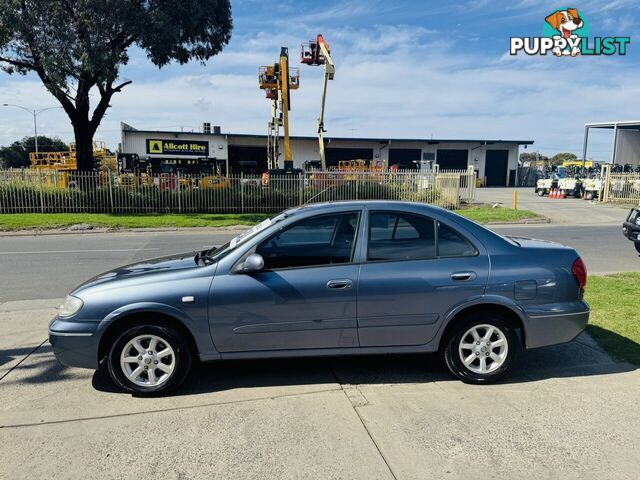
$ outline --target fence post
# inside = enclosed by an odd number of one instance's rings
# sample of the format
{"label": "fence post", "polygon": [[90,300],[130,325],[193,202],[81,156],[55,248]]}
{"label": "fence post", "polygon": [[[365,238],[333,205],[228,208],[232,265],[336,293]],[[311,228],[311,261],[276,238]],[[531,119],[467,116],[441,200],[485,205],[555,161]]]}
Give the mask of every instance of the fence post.
{"label": "fence post", "polygon": [[601,202],[608,202],[609,198],[610,189],[611,183],[611,165],[604,165],[602,175],[603,179],[602,184],[602,195],[599,195]]}
{"label": "fence post", "polygon": [[304,180],[303,175],[300,171],[298,174],[298,180],[299,196],[299,200],[298,204],[299,206],[303,205],[304,193]]}
{"label": "fence post", "polygon": [[113,197],[112,182],[113,180],[112,175],[110,170],[108,168],[107,173],[107,182],[108,186],[109,202],[109,211],[114,214],[114,204]]}
{"label": "fence post", "polygon": [[178,209],[178,213],[181,213],[181,191],[180,176],[179,169],[176,173],[176,189]]}
{"label": "fence post", "polygon": [[245,205],[244,184],[244,174],[245,173],[241,172],[240,177],[240,188],[241,208],[241,213],[245,213]]}
{"label": "fence post", "polygon": [[44,213],[44,207],[43,188],[44,188],[43,175],[41,171],[39,171],[39,194],[40,199],[41,213]]}

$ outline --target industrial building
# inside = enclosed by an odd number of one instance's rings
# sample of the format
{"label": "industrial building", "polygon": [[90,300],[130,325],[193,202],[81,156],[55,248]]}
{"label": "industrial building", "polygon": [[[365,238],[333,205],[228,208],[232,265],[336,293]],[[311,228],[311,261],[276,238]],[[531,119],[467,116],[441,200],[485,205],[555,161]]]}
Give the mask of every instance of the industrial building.
{"label": "industrial building", "polygon": [[[515,186],[520,147],[533,144],[532,140],[447,139],[346,138],[325,137],[327,167],[337,166],[339,161],[360,159],[367,160],[382,160],[388,168],[395,165],[403,169],[418,169],[421,161],[437,163],[441,170],[461,170],[473,166],[485,186]],[[138,129],[122,122],[120,152],[138,154],[141,158],[148,159],[153,166],[164,165],[178,166],[206,162],[217,165],[221,172],[253,174],[258,174],[267,170],[267,136],[235,133],[222,133],[220,127],[211,128],[205,123],[201,132],[163,131]],[[310,162],[318,162],[318,137],[291,136],[291,149],[295,168],[303,169]]]}
{"label": "industrial building", "polygon": [[608,130],[612,131],[612,144],[610,160],[606,159],[608,163],[623,165],[629,165],[635,168],[640,166],[640,121],[613,121],[609,122],[585,123],[583,153],[582,160],[586,161],[589,151],[589,134],[591,130]]}

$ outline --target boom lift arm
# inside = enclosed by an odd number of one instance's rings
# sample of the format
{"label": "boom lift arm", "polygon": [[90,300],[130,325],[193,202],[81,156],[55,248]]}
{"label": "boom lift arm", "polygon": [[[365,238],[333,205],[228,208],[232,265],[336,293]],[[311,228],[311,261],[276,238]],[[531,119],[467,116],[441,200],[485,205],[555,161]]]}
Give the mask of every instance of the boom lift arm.
{"label": "boom lift arm", "polygon": [[278,63],[271,66],[264,66],[259,68],[259,85],[261,89],[265,90],[266,98],[272,100],[272,119],[269,125],[268,154],[268,161],[269,169],[277,169],[279,165],[279,126],[283,126],[284,140],[284,167],[286,171],[294,168],[290,143],[289,122],[289,112],[291,108],[291,100],[290,91],[299,88],[299,68],[289,68],[288,48],[282,47]]}
{"label": "boom lift arm", "polygon": [[324,65],[324,71],[320,115],[318,118],[318,128],[319,152],[322,169],[326,171],[326,161],[324,139],[324,134],[326,131],[324,127],[324,119],[328,80],[333,80],[335,72],[335,66],[332,59],[329,46],[324,40],[322,35],[318,34],[316,39],[302,45],[301,52],[301,62],[308,65]]}

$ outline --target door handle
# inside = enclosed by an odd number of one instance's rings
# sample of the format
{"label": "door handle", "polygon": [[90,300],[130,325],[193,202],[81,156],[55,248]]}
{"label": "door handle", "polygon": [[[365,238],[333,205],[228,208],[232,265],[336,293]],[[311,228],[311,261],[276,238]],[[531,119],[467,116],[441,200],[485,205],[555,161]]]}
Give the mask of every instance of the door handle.
{"label": "door handle", "polygon": [[451,279],[455,281],[463,281],[475,279],[476,275],[474,272],[456,272],[451,274]]}
{"label": "door handle", "polygon": [[347,279],[342,279],[338,280],[332,280],[328,282],[327,283],[327,288],[330,289],[350,289],[353,285],[351,280]]}

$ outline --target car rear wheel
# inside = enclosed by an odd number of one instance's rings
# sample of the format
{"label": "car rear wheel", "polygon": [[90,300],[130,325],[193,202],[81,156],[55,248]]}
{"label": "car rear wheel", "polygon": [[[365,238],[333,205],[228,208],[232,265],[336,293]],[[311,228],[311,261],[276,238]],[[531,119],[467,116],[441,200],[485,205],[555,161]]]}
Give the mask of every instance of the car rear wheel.
{"label": "car rear wheel", "polygon": [[638,253],[640,253],[640,242],[634,242],[635,248]]}
{"label": "car rear wheel", "polygon": [[485,384],[497,381],[504,377],[510,372],[515,357],[519,349],[519,342],[515,330],[503,319],[499,315],[483,314],[471,317],[460,323],[457,329],[450,335],[443,352],[445,363],[452,374],[465,383],[478,384]]}
{"label": "car rear wheel", "polygon": [[537,195],[541,197],[543,197],[545,194],[545,190],[543,189],[538,189],[537,191]]}
{"label": "car rear wheel", "polygon": [[151,325],[143,325],[133,327],[123,332],[112,345],[108,358],[108,370],[114,382],[124,390],[141,395],[155,395],[168,392],[178,386],[186,377],[191,367],[191,353],[187,343],[179,332],[171,328]]}

